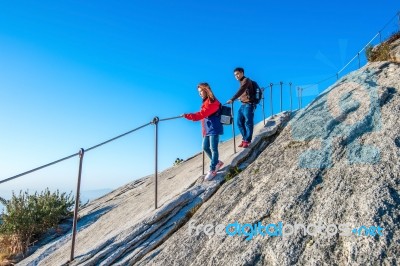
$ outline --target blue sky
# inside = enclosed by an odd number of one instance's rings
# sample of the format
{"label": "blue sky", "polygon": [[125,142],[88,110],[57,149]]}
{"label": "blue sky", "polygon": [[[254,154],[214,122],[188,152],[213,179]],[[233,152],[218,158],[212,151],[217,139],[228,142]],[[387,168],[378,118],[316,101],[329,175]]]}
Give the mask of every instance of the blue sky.
{"label": "blue sky", "polygon": [[[289,108],[288,82],[293,82],[293,106],[297,108],[296,87],[310,85],[333,75],[345,65],[400,9],[400,3],[390,0],[357,2],[340,0],[335,2],[313,1],[204,1],[0,1],[0,180],[9,177],[75,153],[81,148],[87,148],[149,122],[156,116],[167,118],[198,110],[201,103],[196,87],[199,82],[208,81],[219,100],[225,102],[237,91],[238,83],[233,76],[233,69],[238,66],[245,67],[245,74],[263,86],[284,81],[284,110]],[[136,178],[152,173],[154,169],[154,126],[149,126],[137,132],[87,153],[84,159],[82,190],[117,188]],[[201,151],[200,123],[179,119],[161,123],[159,127],[159,170],[171,166],[177,157],[185,159]],[[0,192],[5,198],[10,190],[43,190],[48,187],[65,191],[75,191],[78,161],[78,157],[0,185]],[[310,102],[317,94],[336,80],[331,79],[304,92],[303,105]],[[395,18],[382,32],[383,38],[398,29],[398,22]],[[279,110],[279,88],[274,86],[274,112]],[[224,140],[232,137],[231,128],[225,127]],[[346,71],[356,70],[357,63],[351,63]],[[257,109],[256,122],[261,120],[261,108]],[[266,105],[266,115],[270,116],[270,106]]]}

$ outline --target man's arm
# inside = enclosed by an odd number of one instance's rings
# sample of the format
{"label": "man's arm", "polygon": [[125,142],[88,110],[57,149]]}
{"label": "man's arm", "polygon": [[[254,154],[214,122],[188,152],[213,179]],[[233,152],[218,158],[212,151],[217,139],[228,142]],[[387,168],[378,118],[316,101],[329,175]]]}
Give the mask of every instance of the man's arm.
{"label": "man's arm", "polygon": [[236,93],[231,99],[227,101],[227,103],[231,103],[242,95],[251,84],[249,83],[251,83],[249,79],[247,78],[245,78],[241,84],[241,85]]}

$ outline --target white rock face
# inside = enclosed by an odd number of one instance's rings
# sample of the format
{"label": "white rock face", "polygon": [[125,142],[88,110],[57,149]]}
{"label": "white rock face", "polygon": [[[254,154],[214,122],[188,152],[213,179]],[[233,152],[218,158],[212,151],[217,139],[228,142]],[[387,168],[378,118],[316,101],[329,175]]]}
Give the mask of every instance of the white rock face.
{"label": "white rock face", "polygon": [[[400,265],[400,247],[400,64],[391,62],[376,62],[368,65],[344,77],[321,94],[303,110],[298,111],[288,124],[289,114],[283,113],[268,120],[265,128],[261,122],[256,128],[256,135],[250,149],[238,149],[239,153],[233,154],[232,140],[220,144],[220,156],[226,165],[213,181],[204,182],[201,174],[202,158],[201,153],[159,174],[159,208],[154,211],[154,186],[152,177],[145,177],[120,188],[88,205],[80,213],[79,230],[76,244],[75,259],[67,265],[299,265]],[[69,261],[72,235],[68,234],[40,248],[32,255],[18,265],[62,265]],[[244,170],[228,181],[223,182],[230,169]],[[231,236],[223,229],[230,224],[231,234],[242,233]],[[270,224],[269,233],[260,227]],[[246,225],[247,231],[240,231],[239,225]],[[295,233],[290,226],[297,224]]]}
{"label": "white rock face", "polygon": [[[321,94],[313,103],[296,115],[278,137],[261,153],[259,157],[238,176],[223,185],[210,200],[203,204],[188,222],[161,245],[141,259],[138,265],[400,265],[400,127],[400,64],[384,62],[371,64],[345,77]],[[277,224],[281,222],[285,225],[303,224],[307,226],[319,224],[329,228],[329,234],[324,230],[325,235],[313,233],[312,226],[309,233],[301,231],[285,236],[254,236],[250,241],[248,234],[240,236],[216,235],[209,236],[200,229],[198,236],[191,228],[198,224],[228,225],[236,221],[240,224]],[[364,226],[370,230],[367,235],[357,235],[350,231],[350,236],[341,236],[343,224],[348,224],[349,231]]]}
{"label": "white rock face", "polygon": [[[198,207],[211,197],[224,181],[229,169],[236,167],[244,168],[254,160],[267,144],[265,140],[272,138],[289,118],[289,113],[283,113],[267,120],[265,128],[262,122],[255,127],[255,136],[249,149],[243,149],[237,148],[237,154],[233,153],[233,139],[219,145],[220,158],[225,164],[219,173],[212,181],[204,182],[202,174],[202,154],[195,155],[177,166],[168,169],[158,174],[159,181],[158,186],[158,209],[154,210],[154,183],[153,177],[146,177],[126,185],[91,203],[78,213],[81,218],[78,223],[78,231],[74,255],[75,259],[68,265],[125,265],[134,263],[166,240],[189,219]],[[67,234],[59,239],[43,246],[27,258],[18,265],[61,265],[68,262],[71,252],[71,234]],[[236,137],[236,146],[239,142],[240,137]],[[206,167],[209,163],[207,158]]]}

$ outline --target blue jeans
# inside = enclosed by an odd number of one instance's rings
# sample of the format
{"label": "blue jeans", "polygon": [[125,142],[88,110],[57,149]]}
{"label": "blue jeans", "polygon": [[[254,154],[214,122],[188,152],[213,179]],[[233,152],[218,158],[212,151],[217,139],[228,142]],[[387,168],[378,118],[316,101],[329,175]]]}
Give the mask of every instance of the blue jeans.
{"label": "blue jeans", "polygon": [[219,139],[219,135],[214,135],[210,136],[205,136],[203,139],[203,149],[204,151],[211,160],[210,169],[211,171],[215,171],[215,168],[219,160],[218,145]]}
{"label": "blue jeans", "polygon": [[242,104],[238,112],[238,116],[237,121],[238,127],[243,139],[243,141],[251,142],[253,133],[254,121],[254,106],[251,104]]}

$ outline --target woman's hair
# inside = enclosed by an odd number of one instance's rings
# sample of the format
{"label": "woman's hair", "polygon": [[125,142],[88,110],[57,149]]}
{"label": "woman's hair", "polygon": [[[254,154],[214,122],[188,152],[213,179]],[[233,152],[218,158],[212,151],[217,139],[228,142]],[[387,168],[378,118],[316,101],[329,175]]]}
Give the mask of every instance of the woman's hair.
{"label": "woman's hair", "polygon": [[197,87],[197,88],[202,90],[206,93],[207,97],[208,98],[209,98],[211,102],[214,102],[215,101],[215,97],[211,89],[211,88],[208,83],[202,82],[204,83],[199,83]]}

